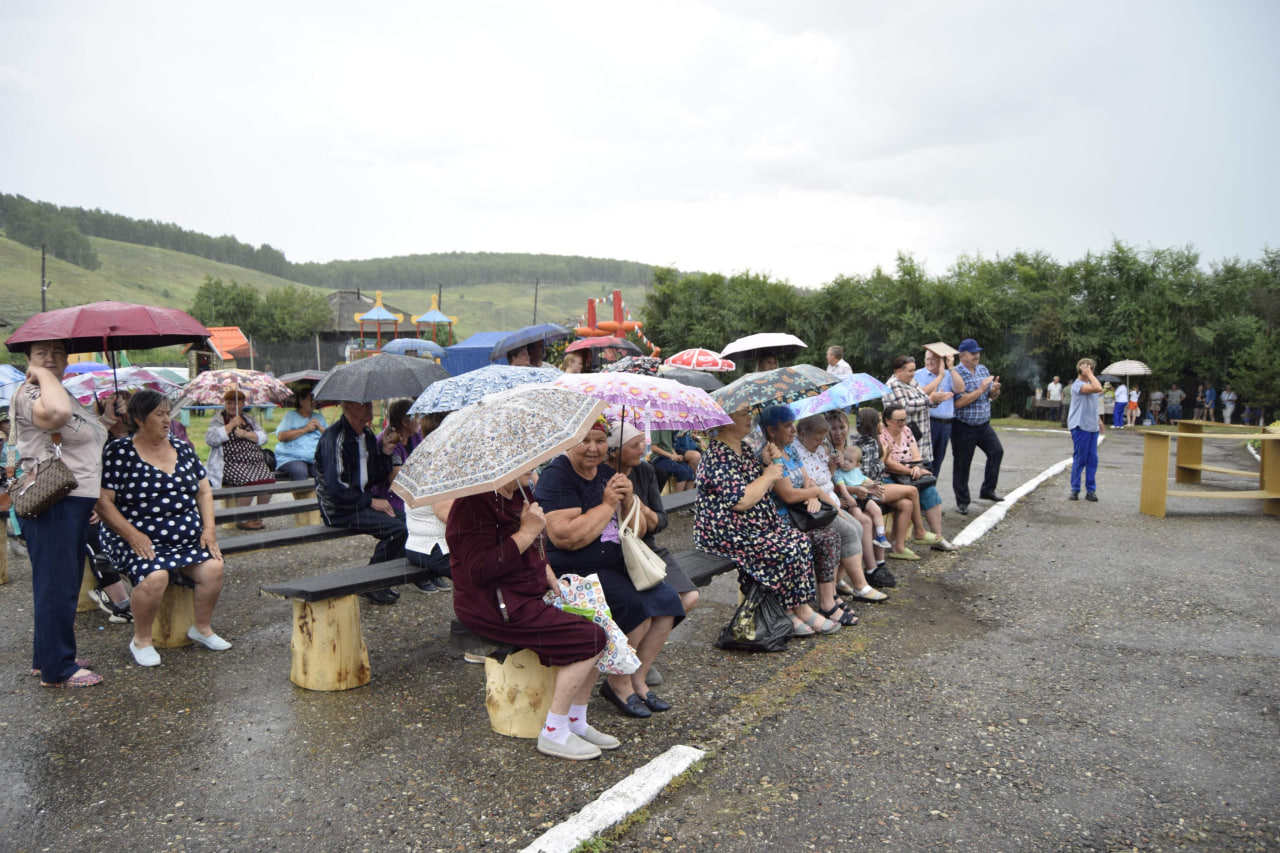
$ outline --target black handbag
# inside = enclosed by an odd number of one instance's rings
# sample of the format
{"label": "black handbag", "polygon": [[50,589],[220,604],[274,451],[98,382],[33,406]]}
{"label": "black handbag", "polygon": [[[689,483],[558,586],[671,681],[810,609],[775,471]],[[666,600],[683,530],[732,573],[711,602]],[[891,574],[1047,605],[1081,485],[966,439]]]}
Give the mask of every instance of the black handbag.
{"label": "black handbag", "polygon": [[890,474],[891,480],[896,484],[914,487],[920,490],[936,485],[937,481],[937,477],[931,474],[927,474],[917,479],[913,479],[907,475],[901,474]]}
{"label": "black handbag", "polygon": [[788,512],[795,527],[802,532],[807,532],[821,529],[831,524],[838,515],[838,508],[822,501],[820,508],[817,512],[811,512],[806,509],[805,502],[798,502],[787,506]]}
{"label": "black handbag", "polygon": [[722,629],[716,644],[720,649],[754,652],[773,652],[785,650],[793,629],[792,620],[773,592],[753,579],[747,577],[743,591],[744,598],[733,615],[729,624]]}

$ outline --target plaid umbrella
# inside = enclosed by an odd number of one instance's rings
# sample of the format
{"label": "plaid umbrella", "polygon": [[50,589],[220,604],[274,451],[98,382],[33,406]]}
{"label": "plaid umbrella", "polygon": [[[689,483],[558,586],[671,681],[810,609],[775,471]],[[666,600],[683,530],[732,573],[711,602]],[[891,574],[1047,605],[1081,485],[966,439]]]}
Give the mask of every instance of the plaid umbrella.
{"label": "plaid umbrella", "polygon": [[434,382],[417,398],[409,410],[410,414],[420,414],[455,411],[487,395],[525,384],[541,384],[551,382],[563,375],[558,369],[542,367],[538,368],[492,364],[481,368]]}
{"label": "plaid umbrella", "polygon": [[382,354],[361,359],[355,362],[336,366],[314,387],[313,394],[316,400],[363,402],[401,397],[417,398],[430,384],[450,376],[446,370],[432,361],[415,357],[390,354]]}
{"label": "plaid umbrella", "polygon": [[245,393],[247,406],[261,406],[284,405],[293,396],[293,392],[278,380],[262,372],[236,369],[210,370],[200,374],[183,388],[183,395],[197,405],[214,405],[223,403],[223,394],[229,389],[234,387]]}
{"label": "plaid umbrella", "polygon": [[64,381],[63,386],[81,405],[86,405],[93,400],[107,398],[119,388],[134,390],[143,389],[154,390],[173,400],[182,395],[183,386],[144,368],[134,367],[119,368],[114,374],[109,367],[103,370],[79,374]]}
{"label": "plaid umbrella", "polygon": [[816,395],[789,403],[789,407],[797,419],[837,409],[846,409],[863,402],[882,397],[889,392],[887,385],[866,373],[858,373],[844,378],[835,385]]}
{"label": "plaid umbrella", "polygon": [[719,372],[736,370],[736,364],[731,360],[723,358],[718,354],[709,350],[698,348],[684,350],[666,359],[664,365],[692,369]]}
{"label": "plaid umbrella", "polygon": [[409,456],[391,487],[412,507],[493,490],[580,442],[605,407],[604,403],[580,393],[547,385],[514,388],[493,394],[451,413]]}
{"label": "plaid umbrella", "polygon": [[657,376],[661,362],[658,358],[649,356],[627,356],[617,361],[606,365],[601,368],[601,372],[623,372],[638,375]]}
{"label": "plaid umbrella", "polygon": [[839,381],[825,371],[811,365],[799,365],[755,373],[750,373],[712,393],[712,397],[729,413],[740,411],[758,412],[767,406],[775,404],[786,404],[805,397],[817,395]]}
{"label": "plaid umbrella", "polygon": [[707,429],[730,423],[730,419],[712,397],[701,389],[681,384],[673,380],[625,373],[602,373],[598,374],[563,374],[552,384],[585,393],[619,407],[617,414],[642,429]]}

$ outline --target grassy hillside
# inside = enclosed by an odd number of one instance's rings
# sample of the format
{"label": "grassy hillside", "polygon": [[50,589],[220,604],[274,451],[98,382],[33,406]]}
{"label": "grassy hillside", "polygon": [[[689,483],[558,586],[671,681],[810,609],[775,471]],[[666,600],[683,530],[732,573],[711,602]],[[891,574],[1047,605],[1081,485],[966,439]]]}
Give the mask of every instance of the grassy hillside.
{"label": "grassy hillside", "polygon": [[[47,277],[53,283],[46,295],[49,309],[102,300],[133,302],[188,309],[206,275],[250,284],[263,291],[295,282],[229,264],[220,263],[169,250],[146,247],[97,238],[89,238],[103,265],[92,272],[52,258],[47,261]],[[456,333],[463,338],[477,331],[517,328],[532,322],[533,285],[495,283],[461,288],[445,287],[443,297],[444,312],[458,318]],[[15,328],[40,309],[40,252],[0,237],[0,317]],[[581,283],[570,285],[542,284],[538,296],[538,322],[575,320],[585,312],[587,298],[612,292],[612,283]],[[383,298],[414,315],[429,310],[435,289],[386,291]],[[634,288],[623,293],[629,308],[637,314],[646,294]]]}

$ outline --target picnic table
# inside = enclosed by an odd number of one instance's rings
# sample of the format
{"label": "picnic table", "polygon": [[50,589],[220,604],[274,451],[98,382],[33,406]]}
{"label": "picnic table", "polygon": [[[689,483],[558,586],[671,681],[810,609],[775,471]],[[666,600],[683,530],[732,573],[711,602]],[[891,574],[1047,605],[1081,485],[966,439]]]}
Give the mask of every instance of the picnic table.
{"label": "picnic table", "polygon": [[[1264,514],[1280,516],[1280,432],[1258,431],[1255,427],[1232,425],[1196,420],[1179,420],[1176,433],[1146,429],[1138,430],[1144,437],[1143,460],[1139,512],[1161,518],[1166,516],[1167,497],[1190,497],[1204,499],[1262,499]],[[1261,446],[1259,470],[1245,470],[1204,463],[1203,448],[1206,440],[1248,441],[1258,440]],[[1185,489],[1169,490],[1168,485],[1168,465],[1170,445],[1176,439],[1174,483],[1192,485],[1201,484],[1203,472],[1258,479],[1258,489]],[[1214,432],[1206,432],[1205,427],[1212,427]]]}

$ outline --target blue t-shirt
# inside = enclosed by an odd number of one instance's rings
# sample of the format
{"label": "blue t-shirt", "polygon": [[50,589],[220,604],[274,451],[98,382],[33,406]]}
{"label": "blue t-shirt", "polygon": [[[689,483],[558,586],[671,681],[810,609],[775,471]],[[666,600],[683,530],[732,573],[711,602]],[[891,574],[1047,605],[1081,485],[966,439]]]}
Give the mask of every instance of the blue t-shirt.
{"label": "blue t-shirt", "polygon": [[1081,390],[1085,384],[1082,379],[1078,379],[1071,384],[1071,396],[1067,424],[1069,429],[1080,429],[1087,432],[1098,432],[1100,427],[1099,420],[1099,405],[1102,394],[1082,394]]}
{"label": "blue t-shirt", "polygon": [[[606,484],[616,472],[606,464],[599,464],[594,480],[584,480],[573,468],[567,456],[563,454],[550,462],[540,476],[535,492],[535,498],[545,513],[572,508],[588,512],[602,503]],[[616,512],[597,539],[580,549],[573,551],[560,550],[547,539],[547,560],[558,574],[573,573],[584,576],[603,569],[622,570],[623,564]]]}
{"label": "blue t-shirt", "polygon": [[317,420],[322,427],[327,427],[325,419],[317,410],[308,419],[295,410],[291,410],[285,414],[276,430],[277,443],[275,451],[278,466],[291,461],[314,462],[316,448],[324,429],[304,434],[291,441],[280,441],[280,434],[305,427],[310,420]]}
{"label": "blue t-shirt", "polygon": [[[954,396],[940,403],[930,405],[929,413],[931,418],[942,420],[950,420],[954,418]],[[914,373],[915,382],[922,388],[933,381],[938,376],[926,368],[920,368]],[[942,380],[936,390],[940,392],[953,391],[950,371],[944,371]]]}

